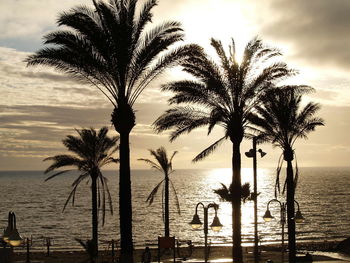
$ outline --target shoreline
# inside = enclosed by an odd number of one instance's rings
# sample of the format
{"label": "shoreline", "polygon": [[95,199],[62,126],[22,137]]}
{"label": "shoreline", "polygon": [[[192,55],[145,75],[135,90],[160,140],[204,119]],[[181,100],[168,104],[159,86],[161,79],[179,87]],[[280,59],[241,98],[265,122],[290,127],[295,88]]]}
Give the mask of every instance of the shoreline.
{"label": "shoreline", "polygon": [[[58,251],[51,247],[49,258],[44,251],[30,251],[30,258],[33,262],[54,263],[78,263],[88,259],[86,252],[79,250],[72,250]],[[327,241],[327,242],[319,240],[318,242],[307,242],[298,243],[298,254],[303,255],[308,251],[312,255],[314,261],[320,261],[337,260],[326,252],[332,252],[333,250],[339,242],[333,241]],[[281,262],[281,245],[273,244],[259,246],[261,254],[260,262],[265,262],[269,259],[275,263],[277,262]],[[231,258],[232,246],[215,246],[210,246],[210,254],[209,259],[213,260],[224,259],[228,260]],[[195,246],[189,259],[203,260],[204,256],[204,246]],[[249,263],[254,262],[253,248],[252,246],[243,247],[244,262]],[[100,250],[98,263],[107,262],[111,262],[111,251],[104,250]],[[25,262],[26,258],[26,251],[23,249],[15,249],[14,254],[15,261],[21,261]],[[141,260],[143,249],[137,248],[134,252],[134,256],[135,262],[140,262]],[[168,254],[161,257],[161,262],[172,262],[172,254]],[[157,263],[157,257],[158,253],[156,248],[151,248],[152,260]],[[179,252],[183,255],[189,255],[190,251],[187,247],[183,247]],[[288,262],[288,253],[284,252],[285,262]],[[179,251],[176,248],[176,258],[179,259],[178,254]],[[115,256],[119,256],[119,251],[117,251]],[[338,260],[342,258],[339,256]]]}
{"label": "shoreline", "polygon": [[[298,249],[302,249],[305,247],[312,249],[313,246],[318,250],[327,250],[331,248],[347,238],[342,238],[324,239],[302,240],[298,240],[296,245]],[[52,245],[50,246],[50,250],[61,252],[73,251],[74,252],[85,251],[82,247],[78,245],[65,247]],[[281,247],[281,241],[267,241],[259,243],[259,247]],[[135,245],[134,248],[136,250],[141,250],[145,248],[147,246],[156,250],[157,246],[156,239],[154,243],[146,243],[143,245]],[[36,252],[46,252],[46,245],[37,246],[35,245],[30,248],[31,251]],[[211,247],[232,247],[232,243],[212,243]],[[99,246],[101,251],[105,250],[108,246],[109,242],[104,241],[100,241],[100,245]],[[254,247],[254,242],[246,242],[242,244],[242,249]],[[27,248],[24,246],[15,247],[15,251],[20,252]],[[203,247],[202,241],[201,243],[191,243],[196,247]],[[289,243],[285,240],[285,247]]]}

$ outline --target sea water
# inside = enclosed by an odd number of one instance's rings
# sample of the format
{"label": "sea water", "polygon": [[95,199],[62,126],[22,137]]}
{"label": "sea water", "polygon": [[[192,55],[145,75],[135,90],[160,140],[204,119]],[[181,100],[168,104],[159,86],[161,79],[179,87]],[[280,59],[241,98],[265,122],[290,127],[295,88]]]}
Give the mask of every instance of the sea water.
{"label": "sea water", "polygon": [[[40,171],[1,171],[0,176],[0,228],[5,228],[7,224],[7,216],[9,211],[15,211],[17,219],[17,229],[22,236],[33,237],[34,246],[43,247],[43,237],[52,237],[54,247],[63,248],[80,248],[75,238],[86,240],[91,238],[91,196],[89,183],[82,183],[78,188],[74,207],[69,204],[63,213],[63,206],[72,188],[71,185],[78,174],[74,173],[59,176],[44,183],[46,176]],[[299,202],[301,211],[306,221],[297,225],[297,241],[304,241],[343,239],[350,236],[350,168],[300,168],[300,175],[295,198]],[[209,239],[212,244],[229,245],[232,241],[232,228],[231,205],[221,200],[212,190],[220,187],[222,183],[229,185],[232,177],[232,169],[209,169],[205,170],[176,170],[170,177],[176,190],[180,202],[181,214],[177,213],[174,198],[174,193],[170,190],[170,233],[178,239],[191,240],[195,244],[203,244],[204,233],[202,229],[194,231],[189,224],[195,212],[196,203],[201,202],[205,204],[212,202],[219,204],[218,216],[224,228],[218,233],[209,230]],[[164,225],[162,218],[161,188],[153,204],[150,206],[145,202],[150,192],[163,178],[162,174],[153,170],[136,170],[132,172],[133,238],[136,247],[156,244],[158,236],[164,235]],[[280,242],[281,238],[280,209],[278,203],[271,203],[270,210],[275,219],[267,224],[262,218],[266,210],[268,201],[274,198],[276,173],[274,169],[258,169],[258,225],[260,244]],[[119,238],[118,191],[118,171],[107,171],[103,173],[107,178],[113,201],[113,215],[107,210],[105,226],[100,219],[99,232],[100,244]],[[244,244],[251,244],[254,239],[254,216],[253,202],[248,201],[242,205],[242,239]],[[251,169],[242,169],[242,183],[249,182],[253,190],[253,178]],[[212,221],[214,216],[214,210],[209,208],[209,225]],[[199,207],[199,216],[203,222],[203,209]],[[283,187],[284,174],[281,178],[281,191]],[[278,197],[282,201],[286,201],[281,193]]]}

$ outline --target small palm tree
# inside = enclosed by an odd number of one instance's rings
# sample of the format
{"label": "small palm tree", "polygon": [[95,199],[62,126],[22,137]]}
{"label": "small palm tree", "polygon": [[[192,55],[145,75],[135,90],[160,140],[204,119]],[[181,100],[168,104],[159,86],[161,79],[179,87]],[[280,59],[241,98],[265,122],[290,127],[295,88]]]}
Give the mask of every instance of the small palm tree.
{"label": "small palm tree", "polygon": [[61,30],[51,32],[44,37],[46,47],[27,58],[28,65],[43,65],[52,67],[100,90],[114,107],[111,118],[115,130],[120,134],[119,209],[121,252],[122,261],[133,262],[132,213],[131,181],[130,174],[130,149],[129,136],[136,123],[136,118],[133,105],[148,84],[168,68],[176,65],[184,58],[190,56],[201,48],[196,45],[179,46],[175,49],[168,50],[173,44],[183,39],[184,34],[179,22],[173,21],[168,21],[154,27],[150,27],[152,20],[152,10],[157,4],[157,0],[140,1],[136,0],[92,0],[93,8],[85,6],[79,6],[61,14],[58,20],[58,25],[62,26]]}
{"label": "small palm tree", "polygon": [[[101,168],[104,166],[111,163],[116,163],[120,160],[114,158],[113,155],[118,149],[117,144],[119,137],[107,137],[108,128],[102,127],[98,132],[91,128],[87,129],[77,130],[78,136],[69,135],[63,140],[63,144],[72,155],[68,154],[55,155],[55,156],[44,159],[44,161],[52,161],[53,163],[45,170],[45,174],[49,173],[59,168],[66,167],[75,167],[80,173],[78,177],[72,184],[73,189],[69,195],[63,209],[64,210],[71,199],[74,206],[75,195],[78,187],[83,180],[91,180],[92,212],[92,242],[94,249],[94,253],[97,257],[98,251],[98,207],[102,206],[102,225],[105,221],[106,199],[108,200],[110,212],[113,213],[111,196],[109,190],[106,177],[102,175]],[[45,181],[49,180],[55,177],[71,171],[71,169],[67,170],[56,171],[53,175],[48,177]]]}
{"label": "small palm tree", "polygon": [[[315,117],[316,112],[320,109],[320,105],[309,101],[305,106],[301,106],[302,94],[312,88],[295,86],[287,86],[289,87],[277,88],[266,94],[263,105],[257,107],[257,111],[260,116],[254,122],[260,131],[259,136],[261,141],[269,141],[274,145],[281,148],[283,152],[283,159],[287,162],[286,175],[287,201],[288,242],[289,250],[289,262],[295,262],[296,248],[295,236],[294,205],[294,197],[297,178],[297,173],[294,177],[292,162],[295,156],[295,152],[293,147],[297,139],[302,138],[306,139],[308,134],[318,126],[323,126],[324,122],[321,118]],[[277,182],[280,180],[277,177]]]}
{"label": "small palm tree", "polygon": [[[227,202],[231,202],[233,201],[234,191],[232,184],[231,183],[229,188],[225,184],[221,183],[221,188],[215,189],[212,191],[219,196],[221,200]],[[254,200],[255,197],[253,192],[251,192],[250,187],[250,183],[246,183],[242,185],[241,192],[241,199],[244,204],[246,201],[250,201]]]}
{"label": "small palm tree", "polygon": [[141,158],[137,160],[143,161],[149,164],[153,168],[163,173],[165,178],[159,182],[154,188],[149,195],[146,201],[150,205],[152,204],[157,193],[161,185],[163,185],[162,198],[162,215],[165,227],[165,236],[168,237],[170,236],[169,219],[169,181],[173,191],[176,205],[178,213],[180,214],[180,207],[178,197],[174,185],[169,176],[174,171],[172,168],[172,161],[174,157],[177,153],[177,151],[173,152],[169,160],[165,147],[161,147],[156,150],[149,150],[150,154],[155,158],[155,162],[149,159],[145,159]]}
{"label": "small palm tree", "polygon": [[156,130],[160,132],[170,129],[174,129],[170,137],[171,142],[182,134],[188,133],[197,128],[207,126],[209,135],[215,126],[223,129],[224,135],[196,156],[193,160],[195,162],[201,160],[210,154],[225,140],[229,139],[232,144],[232,184],[234,196],[232,202],[232,237],[233,241],[232,254],[234,261],[238,263],[243,262],[241,242],[241,159],[240,146],[243,139],[247,135],[246,130],[254,113],[254,108],[261,103],[260,97],[274,84],[295,73],[289,69],[285,63],[279,62],[272,63],[270,59],[280,56],[279,50],[266,46],[259,38],[255,38],[246,45],[242,62],[239,64],[236,59],[235,44],[234,40],[229,47],[229,54],[226,53],[220,41],[212,39],[211,44],[214,48],[219,58],[219,63],[214,62],[205,52],[199,52],[180,63],[184,71],[191,74],[196,80],[189,80],[175,81],[163,86],[163,90],[175,92],[175,95],[169,100],[169,104],[183,104],[167,111],[155,121]]}

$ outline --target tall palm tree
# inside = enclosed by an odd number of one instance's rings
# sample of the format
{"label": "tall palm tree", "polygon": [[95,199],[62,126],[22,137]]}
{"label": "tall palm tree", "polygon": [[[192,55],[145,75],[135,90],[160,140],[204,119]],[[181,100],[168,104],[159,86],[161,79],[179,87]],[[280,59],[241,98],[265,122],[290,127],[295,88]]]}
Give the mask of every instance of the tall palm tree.
{"label": "tall palm tree", "polygon": [[[52,164],[45,170],[45,174],[55,171],[57,169],[64,167],[73,167],[79,171],[79,175],[72,185],[72,190],[68,197],[63,209],[64,210],[71,199],[74,206],[75,195],[78,187],[83,180],[91,180],[92,212],[92,245],[94,252],[94,254],[97,258],[98,252],[98,207],[102,206],[102,222],[104,225],[105,219],[106,197],[108,201],[111,214],[113,211],[111,197],[107,183],[107,179],[101,172],[101,168],[106,165],[112,163],[116,163],[120,160],[114,158],[113,155],[118,149],[117,144],[119,137],[107,137],[108,128],[104,127],[97,131],[91,128],[87,129],[77,130],[78,136],[68,135],[63,141],[64,145],[71,154],[61,154],[46,158],[44,161],[52,161]],[[57,171],[46,179],[46,181],[68,172],[72,170],[72,169]]]}
{"label": "tall palm tree", "polygon": [[241,234],[241,160],[240,145],[245,135],[245,131],[255,106],[259,104],[261,95],[274,83],[294,73],[292,70],[288,69],[285,63],[277,62],[268,64],[270,59],[280,55],[279,50],[264,45],[260,39],[255,38],[246,45],[242,62],[239,64],[236,60],[235,44],[233,40],[229,48],[229,54],[226,54],[220,41],[211,38],[211,44],[214,48],[219,58],[219,64],[212,60],[204,51],[194,55],[181,63],[184,71],[194,76],[197,80],[189,80],[175,81],[163,86],[163,90],[171,91],[176,94],[169,100],[170,104],[189,104],[176,107],[168,110],[156,120],[155,125],[158,132],[174,128],[170,138],[171,142],[183,133],[190,133],[193,129],[208,125],[208,135],[216,125],[224,128],[224,134],[221,138],[197,155],[193,160],[194,162],[201,160],[212,152],[226,139],[231,140],[233,153],[232,160],[232,181],[234,192],[232,207],[233,243],[233,257],[236,262],[242,262]]}
{"label": "tall palm tree", "polygon": [[163,187],[162,196],[162,215],[165,227],[165,236],[168,237],[170,236],[169,219],[169,181],[173,191],[177,208],[178,213],[180,214],[180,208],[178,199],[176,191],[174,186],[169,176],[174,170],[172,168],[172,161],[174,157],[177,153],[177,151],[173,152],[169,160],[165,147],[161,147],[156,150],[149,150],[150,154],[155,158],[155,161],[148,159],[141,158],[137,160],[143,161],[149,164],[153,168],[163,173],[165,178],[159,182],[154,188],[149,195],[146,201],[151,205],[152,204],[157,193],[161,185],[164,183]]}
{"label": "tall palm tree", "polygon": [[140,7],[137,0],[93,0],[94,8],[79,6],[61,14],[58,20],[58,25],[65,28],[48,34],[44,37],[46,48],[40,50],[27,58],[28,65],[44,65],[53,67],[97,88],[104,94],[114,107],[111,120],[116,130],[120,135],[119,204],[121,247],[122,260],[126,262],[133,262],[132,213],[129,135],[135,124],[135,114],[133,108],[134,103],[149,83],[166,69],[175,65],[184,58],[191,55],[201,48],[195,45],[186,45],[167,51],[173,44],[183,39],[183,32],[180,23],[172,21],[165,22],[146,31],[145,29],[152,21],[152,10],[157,4],[157,0],[146,0]]}
{"label": "tall palm tree", "polygon": [[[288,242],[289,252],[289,262],[296,262],[296,253],[294,209],[294,201],[295,189],[298,175],[294,173],[292,164],[295,154],[293,147],[297,139],[302,138],[306,139],[308,134],[318,126],[324,126],[324,121],[320,118],[314,116],[320,108],[319,104],[310,102],[303,106],[301,104],[302,98],[302,94],[306,91],[310,90],[311,88],[296,86],[287,86],[289,87],[278,88],[266,94],[263,105],[257,106],[257,111],[260,116],[253,121],[258,128],[260,140],[272,142],[272,144],[281,148],[283,152],[283,159],[287,162],[286,175],[287,203]],[[277,182],[280,180],[277,177]]]}

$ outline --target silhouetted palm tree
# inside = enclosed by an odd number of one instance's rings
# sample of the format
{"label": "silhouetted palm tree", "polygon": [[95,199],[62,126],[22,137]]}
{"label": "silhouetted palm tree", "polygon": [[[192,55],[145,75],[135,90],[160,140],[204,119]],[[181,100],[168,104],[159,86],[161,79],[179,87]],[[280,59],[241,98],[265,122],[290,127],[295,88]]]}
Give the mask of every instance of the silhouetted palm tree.
{"label": "silhouetted palm tree", "polygon": [[[293,146],[297,139],[302,138],[306,139],[308,134],[318,126],[324,125],[323,119],[314,116],[320,107],[317,103],[310,102],[303,106],[301,104],[303,93],[311,88],[295,86],[289,86],[287,87],[277,88],[266,95],[264,105],[256,107],[260,116],[254,122],[260,130],[259,136],[261,141],[268,141],[281,148],[283,152],[283,159],[287,162],[286,175],[287,201],[288,242],[289,252],[289,262],[295,262],[296,246],[295,240],[294,201],[295,188],[297,179],[297,173],[294,177],[292,162],[294,158],[295,154]],[[278,177],[276,182],[279,182]]]}
{"label": "silhouetted palm tree", "polygon": [[[221,200],[227,202],[231,202],[233,201],[234,191],[232,184],[231,183],[229,188],[225,184],[221,183],[221,188],[215,189],[212,191],[219,196]],[[254,193],[250,191],[250,183],[246,183],[242,185],[241,192],[241,199],[244,204],[247,200],[248,201],[254,200]]]}
{"label": "silhouetted palm tree", "polygon": [[129,263],[133,261],[132,218],[129,135],[135,124],[135,114],[133,110],[133,105],[139,96],[149,83],[166,69],[174,65],[200,48],[195,45],[182,46],[167,52],[166,51],[171,45],[183,39],[183,30],[178,22],[170,21],[145,31],[152,18],[152,8],[157,5],[157,0],[146,0],[142,6],[137,6],[138,0],[115,0],[103,1],[93,0],[94,8],[80,6],[61,14],[58,20],[58,25],[66,28],[45,35],[45,45],[49,45],[27,58],[28,65],[47,65],[55,68],[97,88],[104,94],[114,107],[111,120],[116,130],[120,135],[120,153],[119,204],[121,247],[122,258]]}
{"label": "silhouetted palm tree", "polygon": [[165,178],[159,182],[154,188],[149,195],[146,201],[151,205],[152,204],[157,193],[161,185],[164,183],[163,187],[162,196],[162,211],[163,219],[165,227],[165,236],[168,237],[170,236],[169,219],[169,181],[173,191],[177,208],[178,213],[180,214],[180,208],[178,199],[176,191],[174,186],[172,182],[168,176],[173,172],[172,165],[172,161],[173,157],[177,154],[177,151],[173,152],[173,153],[169,160],[167,154],[165,147],[161,147],[156,150],[149,150],[150,154],[157,160],[153,161],[149,159],[142,159],[144,158],[137,159],[147,163],[153,168],[163,173]]}
{"label": "silhouetted palm tree", "polygon": [[[65,154],[57,155],[44,159],[44,161],[52,161],[53,163],[45,170],[45,174],[49,173],[59,168],[66,167],[75,167],[80,173],[77,179],[73,182],[72,186],[73,188],[64,206],[63,211],[71,199],[74,206],[75,195],[78,187],[83,180],[91,180],[92,212],[92,244],[94,248],[95,255],[97,256],[98,252],[98,207],[102,206],[102,222],[104,225],[105,219],[106,199],[108,200],[110,212],[113,213],[111,198],[107,183],[107,178],[103,176],[100,169],[104,166],[111,163],[116,163],[120,160],[114,158],[113,155],[118,149],[117,144],[119,137],[107,137],[108,128],[104,127],[97,132],[93,129],[87,129],[77,130],[79,136],[68,135],[63,141],[64,146],[73,154]],[[66,170],[61,170],[48,177],[45,181],[49,180],[55,177],[71,171],[71,169]]]}
{"label": "silhouetted palm tree", "polygon": [[287,68],[286,64],[281,62],[269,63],[271,58],[281,55],[277,49],[265,46],[260,39],[255,38],[246,45],[241,65],[236,60],[235,44],[233,40],[229,48],[229,54],[227,55],[220,41],[211,38],[211,44],[215,49],[220,60],[219,64],[210,59],[208,55],[202,52],[187,59],[181,64],[184,71],[193,75],[197,79],[171,82],[161,89],[168,91],[172,91],[176,94],[168,101],[172,104],[189,104],[189,106],[179,106],[168,110],[156,120],[155,124],[157,132],[175,128],[171,135],[171,141],[184,133],[188,133],[197,128],[208,125],[208,135],[216,125],[224,128],[224,135],[219,139],[195,157],[193,161],[199,161],[215,150],[225,139],[230,139],[233,145],[232,167],[233,171],[232,181],[234,192],[232,205],[233,245],[233,257],[236,263],[242,262],[241,234],[241,162],[240,145],[245,134],[245,130],[253,113],[254,107],[260,103],[260,96],[274,83],[294,73],[293,71]]}

